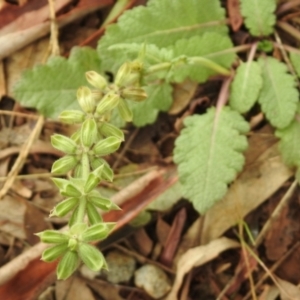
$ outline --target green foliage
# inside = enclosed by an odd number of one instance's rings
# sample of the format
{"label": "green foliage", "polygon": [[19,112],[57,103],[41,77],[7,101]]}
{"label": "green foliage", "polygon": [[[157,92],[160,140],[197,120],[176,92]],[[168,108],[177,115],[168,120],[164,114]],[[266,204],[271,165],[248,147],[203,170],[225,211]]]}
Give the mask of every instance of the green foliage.
{"label": "green foliage", "polygon": [[109,47],[115,45],[122,43],[154,44],[159,47],[167,47],[175,44],[178,40],[200,35],[207,32],[217,32],[221,34],[226,34],[228,30],[225,24],[225,12],[218,1],[204,0],[201,1],[201,9],[196,8],[198,3],[193,0],[172,0],[171,4],[169,0],[149,0],[146,7],[140,6],[126,12],[121,16],[117,23],[108,28],[105,35],[100,41],[98,47],[99,54],[103,59],[103,68],[113,70],[126,60],[132,58],[127,55],[126,51],[119,49],[115,51],[109,51]]}
{"label": "green foliage", "polygon": [[[63,235],[50,232],[43,236],[44,241],[55,244],[44,252],[43,259],[49,262],[61,257],[58,267],[58,277],[65,279],[74,272],[81,260],[93,270],[107,267],[101,252],[87,243],[106,237],[112,228],[111,224],[103,223],[98,209],[106,211],[119,208],[94,189],[103,180],[113,181],[113,171],[101,156],[114,152],[124,139],[123,132],[117,128],[132,120],[136,127],[154,123],[160,111],[168,111],[172,103],[173,83],[182,82],[188,78],[199,83],[204,83],[213,75],[232,76],[231,68],[236,58],[235,51],[242,51],[234,47],[228,34],[225,13],[219,0],[171,0],[149,0],[146,6],[140,6],[126,12],[119,18],[118,23],[108,27],[105,35],[98,44],[98,51],[86,48],[75,48],[68,59],[57,57],[50,59],[47,64],[26,72],[15,88],[15,97],[24,106],[36,108],[47,117],[55,118],[63,110],[59,117],[62,122],[80,125],[80,129],[69,138],[56,134],[52,139],[53,146],[67,155],[53,163],[52,172],[60,174],[72,171],[70,180],[55,178],[54,182],[66,198],[53,209],[51,215],[60,217],[69,214],[69,234]],[[242,168],[244,161],[242,153],[247,147],[246,134],[250,127],[240,114],[249,112],[257,100],[267,120],[277,129],[276,134],[280,139],[280,150],[287,165],[299,168],[295,176],[300,179],[300,124],[299,94],[294,79],[283,62],[259,52],[271,52],[276,45],[271,40],[258,38],[257,45],[258,53],[251,53],[249,62],[241,63],[237,69],[230,88],[229,108],[219,103],[217,109],[211,107],[205,114],[186,117],[185,126],[175,143],[174,160],[178,166],[179,177],[184,196],[191,201],[200,213],[204,213],[226,193],[228,185]],[[241,0],[241,11],[251,35],[260,37],[272,35],[275,19],[276,0]],[[300,55],[296,52],[290,54],[291,61],[300,78]],[[114,72],[114,82],[109,84],[104,76],[98,74],[101,70]],[[85,87],[77,88],[85,83],[84,72],[88,81],[95,89]],[[99,230],[99,224],[107,224],[104,231]],[[74,101],[76,94],[78,102]],[[88,224],[83,223],[87,218]]]}
{"label": "green foliage", "polygon": [[295,68],[296,74],[297,72],[298,77],[300,77],[300,54],[295,52],[291,52],[290,55],[290,59],[294,68]]}
{"label": "green foliage", "polygon": [[295,87],[295,82],[293,76],[287,73],[287,69],[286,65],[271,57],[261,57],[258,61],[262,70],[263,84],[258,101],[261,105],[261,110],[265,113],[267,118],[274,127],[283,128],[289,125],[295,114],[299,97],[299,93]]}
{"label": "green foliage", "polygon": [[179,177],[183,187],[183,195],[187,198],[192,201],[196,210],[202,213],[206,212],[216,201],[221,199],[225,194],[227,190],[227,184],[231,182],[236,176],[237,172],[241,170],[244,160],[242,153],[247,147],[247,141],[244,135],[249,130],[249,126],[239,114],[228,107],[224,107],[219,113],[215,108],[211,108],[205,115],[196,115],[186,118],[184,122],[185,126],[176,142],[174,153],[174,160],[178,166]]}
{"label": "green foliage", "polygon": [[236,74],[232,83],[230,96],[229,103],[231,107],[241,113],[245,113],[245,112],[249,111],[256,101],[263,83],[261,73],[261,69],[260,65],[256,62],[252,62],[242,63],[237,69]]}
{"label": "green foliage", "polygon": [[276,8],[276,0],[240,0],[241,8],[241,12],[245,20],[245,24],[250,31],[253,36],[265,36],[269,35],[273,33],[273,28],[275,24],[276,18],[274,13]]}
{"label": "green foliage", "polygon": [[[223,51],[232,48],[232,43],[228,36],[213,32],[207,32],[200,36],[195,36],[187,40],[182,39],[177,42],[174,47],[169,47],[174,49],[174,58],[179,57],[183,55],[189,57],[203,57],[209,59],[225,68],[229,68],[233,62],[235,58],[235,54],[233,52],[229,52]],[[175,75],[171,74],[171,80],[177,82],[183,82],[187,77],[198,82],[204,82],[211,76],[216,74],[217,72],[214,70],[205,66],[196,63],[192,65],[181,64],[178,68],[174,68],[174,74]]]}
{"label": "green foliage", "polygon": [[79,86],[86,84],[84,73],[89,70],[100,71],[100,60],[95,50],[88,48],[73,48],[69,58],[55,57],[50,58],[46,65],[38,66],[31,70],[27,70],[23,75],[21,79],[16,85],[14,89],[14,97],[24,106],[34,108],[47,117],[56,118],[65,109],[78,109],[78,103],[74,100],[76,96],[76,92]]}
{"label": "green foliage", "polygon": [[283,159],[286,164],[291,167],[296,167],[300,168],[300,105],[298,104],[297,112],[290,125],[282,129],[278,129],[275,135],[281,139],[279,144],[280,150],[282,154]]}

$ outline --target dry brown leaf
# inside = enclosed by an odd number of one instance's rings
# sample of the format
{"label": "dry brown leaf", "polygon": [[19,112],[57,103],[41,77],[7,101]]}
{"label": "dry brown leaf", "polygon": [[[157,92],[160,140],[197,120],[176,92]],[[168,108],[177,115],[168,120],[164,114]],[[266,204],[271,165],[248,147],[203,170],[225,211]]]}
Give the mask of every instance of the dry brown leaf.
{"label": "dry brown leaf", "polygon": [[[50,21],[45,21],[42,23],[36,24],[30,27],[19,31],[13,32],[6,34],[0,32],[0,42],[1,46],[0,51],[0,59],[10,55],[16,51],[26,46],[49,33],[50,29]],[[57,23],[60,28],[96,10],[106,6],[113,2],[110,0],[102,0],[101,2],[93,0],[84,1],[89,4],[78,9],[76,7],[66,14],[62,15],[57,18]]]}
{"label": "dry brown leaf", "polygon": [[185,274],[195,267],[202,265],[207,262],[217,257],[221,253],[226,250],[239,247],[240,245],[239,243],[233,240],[229,239],[225,237],[220,238],[212,241],[209,244],[192,248],[185,252],[178,261],[177,268],[176,277],[171,291],[165,300],[173,300],[177,299],[177,294],[181,286]]}
{"label": "dry brown leaf", "polygon": [[228,0],[227,3],[227,7],[229,16],[229,20],[231,27],[233,31],[238,31],[242,24],[243,24],[243,19],[240,10],[239,4],[239,0]]}
{"label": "dry brown leaf", "polygon": [[0,202],[0,217],[1,231],[5,232],[15,237],[23,240],[26,239],[26,233],[24,225],[24,221],[26,210],[26,205],[24,201],[17,197],[12,197],[7,194]]}
{"label": "dry brown leaf", "polygon": [[178,114],[179,113],[188,105],[195,93],[198,85],[199,84],[195,82],[190,80],[187,80],[183,82],[175,85],[174,87],[173,98],[173,102],[171,107],[168,112],[169,114],[174,115]]}
{"label": "dry brown leaf", "polygon": [[56,296],[56,300],[95,300],[95,298],[92,293],[90,289],[83,280],[77,277],[73,276],[66,280],[62,281],[57,281],[55,294]]}
{"label": "dry brown leaf", "polygon": [[175,257],[173,261],[173,264],[177,264],[178,261],[183,254],[185,252],[189,249],[199,244],[200,239],[199,232],[201,229],[202,217],[200,217],[196,219],[196,220],[189,228],[181,240],[178,250]]}
{"label": "dry brown leaf", "polygon": [[100,299],[111,300],[125,300],[124,298],[119,295],[120,286],[111,284],[101,280],[88,280],[88,285],[97,293],[103,298]]}
{"label": "dry brown leaf", "polygon": [[139,253],[144,256],[148,256],[151,252],[153,248],[153,241],[149,236],[145,229],[144,228],[140,228],[134,233],[133,238],[135,247],[138,252]]}
{"label": "dry brown leaf", "polygon": [[279,295],[279,291],[277,287],[275,285],[271,286],[267,285],[264,285],[263,289],[264,289],[260,296],[259,296],[258,300],[273,300],[277,299]]}
{"label": "dry brown leaf", "polygon": [[228,229],[240,221],[250,212],[260,205],[282,186],[283,183],[291,177],[293,173],[281,160],[277,145],[276,144],[267,150],[252,164],[246,168],[235,182],[233,183],[225,197],[210,209],[205,216],[202,239],[202,243],[205,244],[219,237]]}
{"label": "dry brown leaf", "polygon": [[[49,18],[49,10],[48,3],[45,1],[35,0],[23,7],[9,6],[0,13],[0,37],[10,33],[26,29],[43,22]],[[72,1],[69,0],[55,0],[55,10],[57,11],[61,9],[66,5]]]}
{"label": "dry brown leaf", "polygon": [[278,277],[275,276],[277,283],[277,287],[278,287],[280,292],[281,300],[299,300],[300,298],[300,288],[295,285]]}
{"label": "dry brown leaf", "polygon": [[163,264],[167,266],[171,266],[176,251],[178,247],[178,245],[180,241],[182,231],[187,217],[187,213],[185,208],[182,208],[176,215],[173,221],[170,232],[169,233],[167,239],[160,256],[159,261]]}
{"label": "dry brown leaf", "polygon": [[156,224],[156,235],[160,244],[163,246],[165,245],[167,238],[171,229],[171,227],[167,222],[163,220],[161,216],[159,216],[157,221]]}
{"label": "dry brown leaf", "polygon": [[289,246],[293,241],[294,237],[291,231],[292,225],[292,219],[288,216],[289,210],[287,206],[285,206],[282,211],[278,218],[274,221],[264,241],[264,244],[266,248],[266,254],[269,260],[275,261],[281,258],[287,250]]}

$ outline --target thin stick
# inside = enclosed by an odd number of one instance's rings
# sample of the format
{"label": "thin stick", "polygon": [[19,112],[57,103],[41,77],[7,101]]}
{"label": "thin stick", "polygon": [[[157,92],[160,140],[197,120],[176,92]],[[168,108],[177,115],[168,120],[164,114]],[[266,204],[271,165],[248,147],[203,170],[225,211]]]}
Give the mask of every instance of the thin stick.
{"label": "thin stick", "polygon": [[265,224],[257,237],[255,241],[255,246],[256,248],[260,245],[264,238],[266,234],[271,227],[274,222],[279,216],[283,208],[287,205],[288,201],[293,194],[298,184],[297,180],[295,180],[291,185],[285,194],[280,201],[276,208],[273,212],[271,216]]}
{"label": "thin stick", "polygon": [[126,152],[137,135],[139,131],[138,127],[137,129],[135,129],[131,135],[127,140],[127,141],[124,146],[120,154],[115,162],[112,167],[114,169],[116,169],[118,166],[120,162],[122,157],[123,157]]}
{"label": "thin stick", "polygon": [[32,132],[26,144],[23,146],[21,151],[10,172],[9,172],[7,180],[4,185],[0,191],[0,200],[4,199],[3,198],[11,187],[18,173],[23,166],[33,143],[38,137],[39,136],[43,126],[44,121],[44,117],[40,116],[33,131]]}
{"label": "thin stick", "polygon": [[285,22],[281,21],[277,21],[276,25],[283,30],[288,33],[295,38],[300,41],[300,34],[299,30],[295,28],[289,24]]}
{"label": "thin stick", "polygon": [[[270,272],[275,272],[276,270],[287,257],[289,256],[299,247],[300,243],[300,242],[298,242],[291,247],[278,261],[276,261],[270,269]],[[268,273],[264,273],[264,275],[259,279],[255,285],[255,290],[257,290],[261,285],[269,276],[269,274]],[[251,293],[249,291],[244,298],[241,300],[247,300],[251,297]]]}
{"label": "thin stick", "polygon": [[59,56],[60,55],[60,51],[58,39],[58,32],[59,34],[58,27],[56,21],[55,9],[53,0],[48,0],[49,5],[50,17],[50,42],[49,46],[51,54],[51,55],[55,56]]}
{"label": "thin stick", "polygon": [[38,117],[40,116],[36,115],[24,113],[12,111],[0,110],[0,115],[2,115],[17,116],[22,117],[36,119],[40,118]]}

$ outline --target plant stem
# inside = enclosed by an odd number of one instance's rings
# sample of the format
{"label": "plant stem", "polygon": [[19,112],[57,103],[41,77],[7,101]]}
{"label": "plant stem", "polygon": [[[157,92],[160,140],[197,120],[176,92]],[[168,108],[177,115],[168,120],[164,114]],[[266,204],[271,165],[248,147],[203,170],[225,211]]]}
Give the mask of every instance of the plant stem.
{"label": "plant stem", "polygon": [[[89,175],[90,171],[90,167],[88,154],[83,152],[81,160],[82,168],[81,178],[83,179],[87,179]],[[78,213],[76,219],[76,223],[82,223],[84,220],[84,218],[86,210],[86,196],[85,198],[84,196],[80,198],[79,205]]]}
{"label": "plant stem", "polygon": [[215,71],[220,74],[227,76],[228,76],[231,74],[230,70],[228,70],[219,65],[212,61],[206,58],[202,57],[192,57],[188,59],[188,63],[191,64],[199,64]]}
{"label": "plant stem", "polygon": [[76,217],[76,223],[80,223],[84,222],[84,218],[86,209],[86,199],[85,197],[81,197],[79,202],[79,206],[78,213]]}
{"label": "plant stem", "polygon": [[156,73],[157,72],[169,69],[172,65],[170,62],[162,62],[164,63],[160,63],[149,67],[145,73],[146,76],[148,76]]}
{"label": "plant stem", "polygon": [[88,155],[87,153],[83,153],[82,156],[81,161],[82,167],[82,171],[81,178],[86,179],[88,178],[90,171],[90,165]]}

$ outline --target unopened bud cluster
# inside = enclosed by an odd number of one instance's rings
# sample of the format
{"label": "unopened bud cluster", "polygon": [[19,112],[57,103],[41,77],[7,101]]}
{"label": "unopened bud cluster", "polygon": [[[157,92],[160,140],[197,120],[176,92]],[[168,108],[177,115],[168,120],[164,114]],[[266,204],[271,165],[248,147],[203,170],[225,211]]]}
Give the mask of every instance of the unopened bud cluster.
{"label": "unopened bud cluster", "polygon": [[69,179],[54,178],[53,181],[65,199],[52,210],[50,216],[63,217],[69,215],[69,229],[66,233],[53,230],[47,230],[37,234],[42,242],[52,244],[43,252],[42,260],[49,262],[60,259],[57,269],[57,275],[59,279],[66,279],[76,270],[81,261],[92,270],[96,271],[107,267],[103,255],[92,243],[106,238],[115,224],[103,222],[100,212],[119,209],[119,207],[103,196],[96,188],[102,180],[113,181],[113,171],[103,157],[116,151],[124,140],[124,136],[121,130],[109,123],[110,117],[113,109],[117,109],[121,117],[126,121],[132,121],[132,113],[126,100],[139,101],[145,100],[147,96],[144,90],[140,86],[142,66],[139,61],[123,64],[117,73],[113,84],[109,84],[104,77],[93,71],[86,72],[86,80],[96,89],[92,90],[87,87],[80,87],[77,92],[77,99],[81,110],[70,110],[62,112],[60,116],[61,121],[68,124],[81,124],[80,128],[70,137],[58,134],[53,135],[51,139],[52,146],[66,154],[52,165],[52,172],[57,175],[69,175]]}

